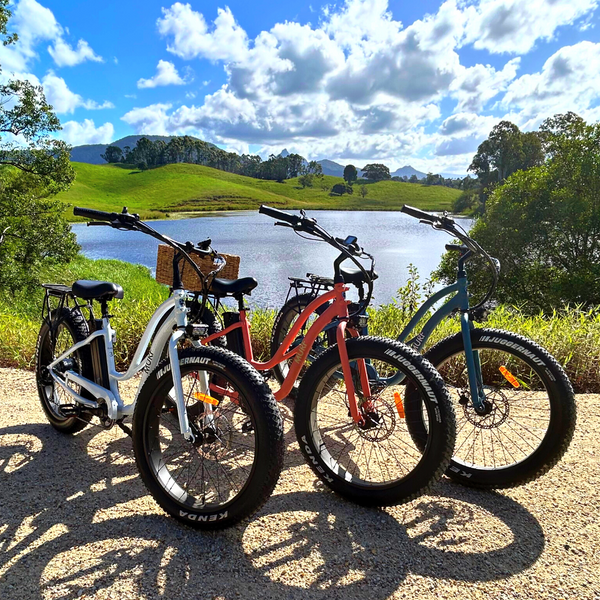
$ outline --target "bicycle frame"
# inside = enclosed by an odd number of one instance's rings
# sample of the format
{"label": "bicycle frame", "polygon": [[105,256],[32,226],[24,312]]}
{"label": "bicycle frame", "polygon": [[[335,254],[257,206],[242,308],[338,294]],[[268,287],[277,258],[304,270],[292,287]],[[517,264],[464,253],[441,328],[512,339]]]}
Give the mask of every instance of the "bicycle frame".
{"label": "bicycle frame", "polygon": [[[109,318],[103,316],[101,328],[91,334],[84,340],[75,344],[48,365],[49,372],[55,382],[78,403],[91,408],[99,408],[99,403],[77,394],[68,384],[76,384],[90,392],[94,397],[102,399],[106,402],[109,420],[116,421],[133,414],[138,395],[147,378],[157,366],[160,359],[162,349],[168,344],[169,365],[173,377],[174,393],[181,433],[188,440],[193,439],[193,434],[189,425],[181,381],[177,345],[180,338],[185,335],[185,329],[187,325],[187,312],[185,301],[188,293],[184,290],[174,290],[172,296],[160,305],[152,316],[137,348],[130,366],[125,373],[118,372],[115,365],[113,345],[117,334],[110,324]],[[54,368],[76,351],[88,345],[97,338],[103,338],[106,350],[105,357],[108,372],[109,390],[71,370],[63,372],[64,380],[56,374]],[[139,384],[135,399],[131,404],[126,405],[120,397],[118,383],[132,378],[143,369],[144,376]],[[199,377],[200,392],[208,394],[208,382]],[[145,352],[155,331],[156,335],[146,358]]]}
{"label": "bicycle frame", "polygon": [[[418,310],[398,337],[398,341],[406,343],[418,352],[422,352],[424,346],[437,326],[446,318],[456,311],[460,311],[461,330],[465,351],[470,391],[472,404],[476,409],[483,410],[486,398],[485,394],[478,351],[473,351],[470,332],[474,327],[473,323],[469,318],[469,306],[468,283],[466,273],[463,268],[455,283],[440,290],[430,297]],[[409,341],[409,336],[429,311],[442,299],[455,294],[429,317],[419,334]],[[399,374],[390,379],[391,384],[400,384],[405,375]],[[325,325],[323,332],[338,326],[337,320]],[[361,330],[360,335],[368,335],[368,330]],[[289,332],[297,334],[300,329]]]}
{"label": "bicycle frame", "polygon": [[[272,358],[265,362],[255,361],[252,352],[250,328],[245,309],[240,310],[240,321],[231,325],[225,329],[202,339],[201,343],[205,345],[237,329],[241,329],[246,360],[259,371],[267,371],[285,360],[295,357],[281,388],[274,393],[274,397],[279,401],[288,396],[311,349],[318,336],[332,320],[337,320],[336,335],[351,414],[354,421],[358,423],[363,420],[357,405],[352,373],[345,342],[345,334],[348,317],[348,306],[350,302],[346,300],[344,294],[349,288],[340,283],[335,283],[334,289],[317,297],[302,311],[280,347]],[[303,326],[317,309],[331,300],[330,305],[309,328],[302,343],[290,350],[292,343]],[[371,396],[365,361],[361,359],[357,361],[363,394],[367,398]],[[348,331],[354,336],[359,334]]]}
{"label": "bicycle frame", "polygon": [[[473,351],[471,340],[471,331],[474,327],[473,323],[469,318],[469,306],[468,283],[464,270],[457,278],[455,283],[440,290],[429,298],[419,309],[398,337],[399,341],[406,343],[416,350],[421,352],[425,344],[441,321],[456,311],[460,312],[461,331],[464,345],[471,398],[474,407],[479,410],[484,410],[486,396],[484,390],[478,351]],[[424,325],[420,333],[414,338],[407,342],[407,338],[433,306],[441,299],[452,294],[455,294],[437,310],[431,316]]]}

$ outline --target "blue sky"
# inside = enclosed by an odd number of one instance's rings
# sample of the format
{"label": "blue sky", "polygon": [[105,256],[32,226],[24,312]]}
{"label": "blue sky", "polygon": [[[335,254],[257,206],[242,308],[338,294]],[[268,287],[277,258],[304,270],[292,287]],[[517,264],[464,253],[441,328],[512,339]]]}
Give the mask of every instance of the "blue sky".
{"label": "blue sky", "polygon": [[545,117],[572,109],[591,121],[600,119],[600,32],[597,11],[599,0],[458,0],[411,2],[376,0],[348,0],[341,3],[241,1],[218,2],[124,1],[81,2],[21,0],[14,3],[9,30],[18,32],[21,39],[14,47],[0,48],[1,78],[24,77],[41,84],[64,126],[61,136],[73,145],[110,142],[129,134],[192,134],[234,151],[267,154],[286,148],[310,159],[330,158],[345,163],[384,162],[393,168],[408,164],[425,171],[464,173],[475,150],[496,123],[505,117],[526,130],[536,129]]}

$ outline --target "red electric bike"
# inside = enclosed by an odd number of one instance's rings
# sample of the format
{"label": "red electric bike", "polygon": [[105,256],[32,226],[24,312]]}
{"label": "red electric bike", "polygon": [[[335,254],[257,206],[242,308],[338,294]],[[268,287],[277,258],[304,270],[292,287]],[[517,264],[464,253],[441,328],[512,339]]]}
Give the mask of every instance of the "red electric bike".
{"label": "red electric bike", "polygon": [[[337,320],[336,343],[314,361],[304,374],[298,391],[294,413],[295,430],[300,447],[308,463],[319,478],[333,490],[354,501],[369,505],[391,505],[410,500],[427,491],[446,469],[453,451],[455,436],[455,418],[448,394],[439,375],[427,360],[402,343],[377,337],[359,336],[363,309],[370,302],[374,277],[372,257],[358,246],[355,237],[335,238],[318,225],[315,219],[294,215],[263,205],[258,211],[278,220],[275,225],[289,227],[297,233],[329,244],[341,252],[334,262],[334,288],[319,295],[303,310],[273,357],[264,363],[253,358],[250,327],[243,298],[258,285],[251,276],[231,281],[216,278],[212,280],[209,292],[191,306],[192,319],[213,323],[222,299],[231,296],[238,301],[239,311],[222,313],[224,329],[201,339],[199,343],[206,345],[226,338],[228,349],[240,354],[256,369],[268,375],[275,365],[285,362],[288,366],[286,377],[274,395],[277,400],[283,400],[290,393],[318,337],[332,320]],[[425,400],[422,407],[417,408],[427,425],[429,434],[425,448],[416,445],[406,426],[407,416],[403,402],[406,386],[417,386]],[[369,289],[367,296],[349,313],[346,280],[363,280]],[[301,344],[291,347],[299,332],[313,319]],[[219,380],[210,381],[210,388],[217,396],[220,392]],[[352,261],[357,268],[349,269],[341,266],[346,259]],[[371,259],[371,269],[365,269],[359,259]]]}

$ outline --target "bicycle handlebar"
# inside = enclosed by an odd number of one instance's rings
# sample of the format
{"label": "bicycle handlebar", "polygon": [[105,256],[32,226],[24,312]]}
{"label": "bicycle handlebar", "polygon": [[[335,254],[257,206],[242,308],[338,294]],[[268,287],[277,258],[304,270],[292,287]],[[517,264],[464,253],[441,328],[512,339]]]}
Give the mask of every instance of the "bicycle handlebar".
{"label": "bicycle handlebar", "polygon": [[74,216],[79,216],[97,221],[107,221],[111,222],[117,220],[119,214],[112,212],[112,213],[101,211],[80,207],[74,207],[73,212]]}
{"label": "bicycle handlebar", "polygon": [[[475,310],[485,304],[491,297],[496,287],[500,268],[499,261],[491,256],[473,239],[465,233],[460,231],[454,220],[445,213],[441,216],[435,215],[404,204],[400,211],[429,224],[434,228],[443,230],[457,237],[472,252],[479,255],[485,259],[490,267],[493,275],[493,281],[488,291],[480,302],[475,306],[470,309]],[[449,244],[445,248],[450,251],[457,250],[461,250],[460,246]],[[464,259],[468,260],[468,256],[465,255]]]}
{"label": "bicycle handlebar", "polygon": [[365,277],[365,282],[368,287],[368,293],[366,298],[359,306],[357,313],[369,304],[373,290],[373,278],[367,271],[363,265],[358,261],[356,257],[368,257],[371,261],[371,271],[374,271],[374,260],[373,256],[366,252],[355,243],[351,244],[343,243],[346,241],[334,237],[317,224],[316,220],[308,218],[304,215],[303,210],[301,216],[297,216],[262,204],[259,209],[259,213],[265,214],[270,217],[283,222],[276,222],[275,225],[284,225],[292,227],[295,232],[304,232],[319,238],[326,242],[337,249],[342,253],[334,262],[335,279],[341,276],[339,272],[340,266],[343,261],[349,259],[361,270]]}
{"label": "bicycle handlebar", "polygon": [[259,213],[265,214],[270,217],[278,220],[283,221],[295,227],[300,225],[303,219],[303,218],[265,205],[261,205],[259,208]]}
{"label": "bicycle handlebar", "polygon": [[435,220],[436,216],[411,206],[407,205],[402,205],[401,212],[418,219],[427,221],[432,222]]}
{"label": "bicycle handlebar", "polygon": [[[129,214],[125,206],[122,213],[112,213],[80,207],[74,207],[73,214],[88,219],[92,219],[96,222],[88,222],[88,225],[104,225],[119,229],[135,230],[148,235],[171,246],[175,251],[180,253],[196,272],[199,277],[206,285],[209,278],[216,275],[226,264],[225,259],[209,248],[211,240],[206,240],[199,243],[198,247],[194,246],[191,242],[181,243],[161,234],[140,219],[138,214]],[[196,263],[191,259],[190,254],[220,258],[222,262],[217,268],[206,276],[202,273]]]}

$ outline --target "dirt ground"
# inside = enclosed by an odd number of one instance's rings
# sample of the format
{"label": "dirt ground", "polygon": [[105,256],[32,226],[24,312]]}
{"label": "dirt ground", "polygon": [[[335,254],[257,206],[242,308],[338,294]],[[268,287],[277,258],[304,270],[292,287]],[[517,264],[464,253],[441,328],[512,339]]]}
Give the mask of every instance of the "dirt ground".
{"label": "dirt ground", "polygon": [[253,519],[228,530],[211,533],[198,532],[166,516],[147,493],[137,473],[130,441],[119,429],[105,431],[93,426],[70,438],[57,433],[46,422],[38,401],[32,373],[0,368],[0,596],[1,600],[74,599],[78,598],[117,599],[243,598],[288,599],[484,598],[489,599],[571,598],[600,599],[600,396],[578,396],[578,423],[572,447],[557,467],[538,481],[502,493],[475,491],[443,479],[430,494],[402,506],[380,510],[357,507],[324,489],[305,465],[294,439],[289,406],[283,406],[288,442],[286,465],[274,495]]}

